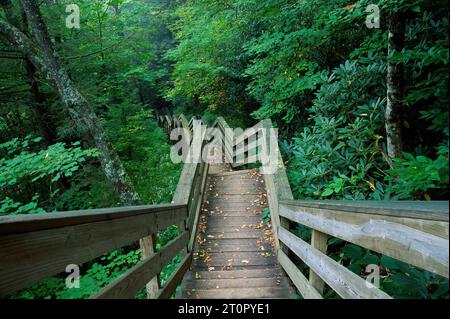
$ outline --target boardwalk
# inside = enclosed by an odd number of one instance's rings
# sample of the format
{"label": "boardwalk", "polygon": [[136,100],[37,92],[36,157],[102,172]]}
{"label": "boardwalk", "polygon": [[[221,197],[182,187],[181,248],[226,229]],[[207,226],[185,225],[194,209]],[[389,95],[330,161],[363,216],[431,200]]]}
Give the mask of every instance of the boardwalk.
{"label": "boardwalk", "polygon": [[200,220],[199,232],[196,243],[191,271],[186,274],[179,297],[192,299],[217,298],[293,298],[295,293],[283,271],[279,265],[276,258],[272,228],[269,222],[264,222],[261,216],[267,205],[267,199],[264,180],[257,170],[230,171],[226,165],[211,165]]}
{"label": "boardwalk", "polygon": [[[257,170],[236,170],[246,164],[265,164],[259,157],[270,150],[267,138],[255,143],[255,134],[259,135],[266,128],[272,128],[271,120],[265,120],[233,139],[232,144],[220,142],[225,152],[204,149],[208,162],[185,163],[171,204],[118,207],[91,210],[2,217],[0,224],[0,299],[51,276],[64,272],[68,263],[81,265],[139,240],[150,250],[139,263],[104,287],[90,298],[134,298],[146,285],[149,298],[163,299],[172,297],[197,299],[220,298],[226,299],[273,298],[296,298],[295,289],[305,299],[321,299],[331,290],[344,299],[387,299],[392,297],[381,289],[368,285],[365,276],[354,272],[329,256],[328,240],[334,237],[447,278],[449,273],[449,257],[448,253],[449,221],[448,201],[374,201],[294,200],[281,155],[278,153],[277,170],[272,174],[260,175]],[[194,118],[189,123],[184,115],[177,117],[159,117],[159,122],[169,132],[174,128],[183,128],[191,136]],[[178,236],[156,251],[152,251],[155,235],[173,225],[181,226]],[[182,258],[167,280],[158,283],[160,272],[177,256]],[[294,224],[300,224],[312,229],[310,242],[298,236],[291,231]],[[220,129],[226,140],[225,130],[230,126],[220,117],[211,127]],[[209,164],[216,157],[225,156],[234,169],[224,164]],[[298,258],[309,268],[307,277],[298,267]],[[271,223],[265,220],[264,210],[270,206]],[[291,252],[286,255],[284,248],[288,248]],[[150,287],[149,281],[159,284]]]}

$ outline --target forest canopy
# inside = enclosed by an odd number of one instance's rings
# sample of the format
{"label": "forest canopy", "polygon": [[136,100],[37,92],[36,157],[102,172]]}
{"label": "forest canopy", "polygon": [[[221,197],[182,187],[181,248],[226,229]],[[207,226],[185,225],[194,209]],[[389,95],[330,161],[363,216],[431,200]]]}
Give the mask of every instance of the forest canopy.
{"label": "forest canopy", "polygon": [[[57,0],[0,0],[0,215],[32,214],[128,205],[170,203],[183,166],[170,162],[170,137],[157,125],[156,116],[168,114],[197,116],[210,124],[221,115],[233,127],[249,127],[269,117],[279,130],[280,146],[295,199],[376,200],[449,200],[448,61],[448,2],[443,0],[352,0]],[[84,265],[83,290],[67,290],[60,278],[54,277],[16,294],[14,298],[80,298],[89,296],[139,261],[142,248],[136,243]],[[377,260],[398,271],[383,283],[395,297],[448,298],[448,281],[388,259]],[[334,255],[358,274],[362,260],[378,257],[354,245]],[[177,235],[178,229],[174,226],[159,234],[156,245],[162,246]],[[177,257],[162,274],[164,280],[178,261]],[[366,9],[375,4],[381,16],[373,18],[374,12]]]}

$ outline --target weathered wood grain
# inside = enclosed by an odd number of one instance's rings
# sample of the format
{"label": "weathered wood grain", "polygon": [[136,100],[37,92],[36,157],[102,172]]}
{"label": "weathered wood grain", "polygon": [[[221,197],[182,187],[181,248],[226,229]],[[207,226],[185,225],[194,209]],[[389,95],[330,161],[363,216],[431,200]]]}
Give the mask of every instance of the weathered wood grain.
{"label": "weathered wood grain", "polygon": [[382,291],[368,283],[363,279],[325,255],[285,229],[279,228],[279,238],[300,258],[334,290],[343,298],[360,299],[390,299],[391,297]]}
{"label": "weathered wood grain", "polygon": [[[328,235],[314,229],[313,231],[312,229],[311,242],[311,246],[323,253],[326,254],[328,245],[327,244],[328,239]],[[309,281],[314,288],[321,294],[323,294],[324,286],[325,288],[325,283],[315,272],[311,270],[309,274]]]}
{"label": "weathered wood grain", "polygon": [[[426,231],[431,229],[415,219],[409,219],[396,217],[364,214],[307,207],[294,206],[281,203],[280,208],[281,216],[320,231],[364,247],[449,278],[449,244],[448,240]],[[448,231],[448,222],[446,226]]]}
{"label": "weathered wood grain", "polygon": [[308,280],[298,268],[280,248],[278,251],[278,260],[283,268],[298,290],[304,299],[323,299],[322,295],[312,286]]}
{"label": "weathered wood grain", "polygon": [[163,285],[163,286],[159,291],[155,299],[167,299],[171,297],[175,292],[177,287],[181,282],[186,272],[188,271],[192,261],[192,253],[188,253],[183,259],[178,266],[173,272]]}
{"label": "weathered wood grain", "polygon": [[4,296],[35,283],[54,274],[64,272],[67,265],[72,264],[80,264],[100,256],[114,249],[122,247],[174,224],[186,218],[187,213],[186,206],[174,206],[173,210],[168,210],[166,205],[163,211],[152,210],[132,216],[85,223],[80,222],[90,220],[87,215],[78,220],[74,219],[72,214],[67,215],[70,222],[59,223],[59,225],[68,225],[60,227],[6,235],[0,237],[0,244],[2,248],[0,252],[0,295]]}
{"label": "weathered wood grain", "polygon": [[184,205],[173,205],[169,204],[165,205],[148,205],[128,207],[122,207],[98,209],[79,211],[57,212],[32,215],[0,216],[0,236],[57,228],[68,226],[98,222],[103,221],[110,221],[122,218],[167,211],[173,211],[179,209],[185,209]]}
{"label": "weathered wood grain", "polygon": [[165,265],[171,261],[183,248],[187,244],[189,237],[188,233],[186,231],[162,248],[162,250],[153,254],[139,263],[123,274],[92,297],[94,299],[132,299],[145,285],[149,281],[159,273]]}
{"label": "weathered wood grain", "polygon": [[449,219],[449,201],[385,201],[355,200],[331,200],[323,201],[310,200],[306,201],[294,201],[290,203],[289,201],[284,201],[282,203],[305,207],[328,209],[330,210],[352,212],[364,214],[411,218],[415,218],[423,220],[443,221],[448,223]]}

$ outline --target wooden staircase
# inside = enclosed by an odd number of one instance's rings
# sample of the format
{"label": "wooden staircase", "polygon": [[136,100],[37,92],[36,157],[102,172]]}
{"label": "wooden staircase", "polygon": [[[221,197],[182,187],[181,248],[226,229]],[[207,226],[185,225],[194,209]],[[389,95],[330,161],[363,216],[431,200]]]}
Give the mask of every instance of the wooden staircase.
{"label": "wooden staircase", "polygon": [[[274,161],[278,170],[267,172],[264,155],[273,146],[266,130],[272,128],[271,120],[265,120],[240,134],[229,133],[230,129],[223,117],[218,119],[210,127],[219,129],[223,138],[221,146],[223,153],[213,151],[214,156],[223,156],[223,164],[207,161],[185,163],[172,202],[164,205],[151,205],[29,215],[0,217],[0,297],[4,298],[15,292],[56,274],[65,273],[67,265],[79,265],[93,260],[111,251],[155,236],[168,227],[178,224],[179,234],[171,242],[143,257],[140,262],[96,293],[92,298],[134,298],[145,286],[149,297],[162,299],[175,297],[182,298],[294,298],[294,288],[304,299],[322,299],[325,284],[343,298],[366,299],[391,297],[379,288],[368,284],[364,275],[355,273],[328,256],[328,239],[337,238],[449,279],[449,201],[304,201],[294,200],[280,153],[276,151]],[[200,137],[194,135],[195,118],[189,120],[181,116],[158,116],[158,123],[170,133],[173,128],[181,129],[188,142],[189,152],[193,152],[192,140],[202,140],[201,150],[208,154],[210,137],[205,130]],[[178,256],[182,257],[180,262],[169,278],[162,283],[158,277],[163,268]],[[292,231],[297,223],[311,228],[311,240],[307,242]],[[270,210],[271,223],[262,222],[261,213],[267,206]],[[247,164],[260,165],[261,170],[235,170]],[[307,275],[298,268],[299,258],[308,268]]]}
{"label": "wooden staircase", "polygon": [[186,275],[177,297],[191,299],[238,299],[261,298],[292,298],[296,295],[290,281],[276,259],[276,249],[271,224],[262,220],[261,215],[268,206],[264,177],[255,169],[251,170],[232,171],[227,165],[215,164],[210,166],[211,172],[208,177],[205,197],[202,207],[198,232],[191,269]]}

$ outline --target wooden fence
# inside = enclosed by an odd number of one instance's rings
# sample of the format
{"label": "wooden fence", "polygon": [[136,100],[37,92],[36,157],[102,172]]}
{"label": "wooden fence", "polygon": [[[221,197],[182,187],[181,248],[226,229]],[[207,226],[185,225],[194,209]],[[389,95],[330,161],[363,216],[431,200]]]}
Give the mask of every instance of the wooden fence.
{"label": "wooden fence", "polygon": [[[111,251],[152,235],[172,225],[178,225],[180,230],[179,236],[158,251],[151,254],[97,293],[91,298],[132,298],[149,282],[157,278],[162,269],[178,255],[183,257],[178,267],[164,283],[158,282],[157,290],[152,293],[156,298],[170,298],[191,264],[201,206],[205,189],[209,166],[202,161],[198,163],[185,163],[171,204],[146,206],[114,208],[20,216],[5,216],[0,219],[0,296],[4,297],[50,276],[64,272],[67,265],[84,263]],[[327,256],[327,244],[330,237],[339,238],[448,278],[449,268],[449,237],[448,202],[384,201],[294,201],[281,155],[276,147],[276,171],[264,176],[279,262],[303,298],[322,298],[325,283],[343,298],[391,298],[386,293],[370,285],[361,277]],[[267,131],[272,128],[271,120],[266,120],[239,134],[235,134],[223,118],[218,118],[211,127],[219,129],[223,136],[222,142],[224,157],[234,168],[251,163],[265,163],[264,156],[271,152]],[[194,117],[190,121],[181,116],[158,116],[158,123],[169,132],[175,128],[183,128],[189,143],[193,140]],[[312,229],[311,243],[306,242],[291,232],[296,222]],[[294,254],[310,268],[308,279],[299,269],[293,259]],[[201,132],[201,152],[211,138],[205,130]]]}

